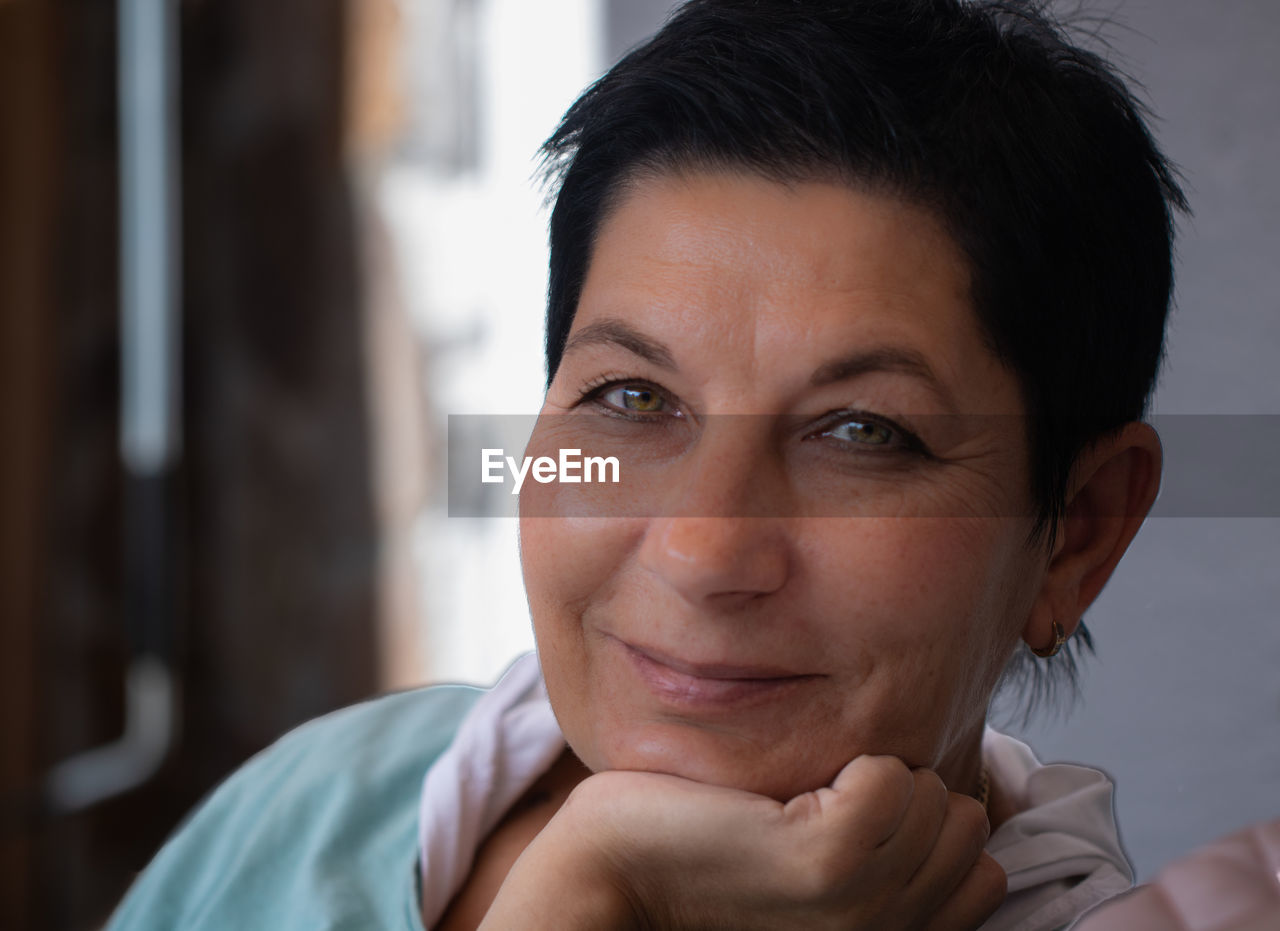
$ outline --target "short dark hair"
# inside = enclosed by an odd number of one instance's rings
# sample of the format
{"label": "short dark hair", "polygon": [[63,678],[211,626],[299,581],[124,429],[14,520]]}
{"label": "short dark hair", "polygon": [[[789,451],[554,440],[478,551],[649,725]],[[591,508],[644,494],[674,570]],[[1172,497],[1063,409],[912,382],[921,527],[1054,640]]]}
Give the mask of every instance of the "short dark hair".
{"label": "short dark hair", "polygon": [[1062,515],[1070,467],[1089,442],[1145,414],[1160,363],[1172,287],[1173,209],[1187,209],[1174,172],[1145,125],[1146,110],[1102,56],[1073,44],[1041,3],[967,0],[688,0],[653,38],[627,54],[574,103],[543,148],[549,180],[559,185],[551,218],[546,350],[549,383],[558,368],[601,222],[629,181],[644,173],[690,169],[740,169],[778,180],[836,179],[919,203],[942,220],[970,263],[973,305],[991,349],[1018,377],[1029,418],[1031,493],[1038,512],[1034,536],[1051,539]]}

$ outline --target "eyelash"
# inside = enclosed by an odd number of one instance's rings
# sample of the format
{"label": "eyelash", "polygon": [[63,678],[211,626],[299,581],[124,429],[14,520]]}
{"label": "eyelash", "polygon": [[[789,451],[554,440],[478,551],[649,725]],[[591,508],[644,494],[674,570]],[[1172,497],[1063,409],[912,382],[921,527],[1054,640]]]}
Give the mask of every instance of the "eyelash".
{"label": "eyelash", "polygon": [[[673,416],[668,410],[651,414],[624,410],[602,400],[603,395],[614,388],[631,387],[648,389],[659,395],[675,412],[675,416],[683,416],[673,398],[664,390],[655,384],[644,379],[629,378],[611,374],[592,379],[580,388],[578,405],[593,403],[606,414],[635,422],[652,422],[663,416]],[[908,454],[926,459],[934,458],[928,448],[916,434],[890,419],[864,411],[847,409],[832,412],[824,417],[820,427],[804,438],[808,439],[822,437],[841,425],[856,422],[884,427],[894,434],[898,442],[887,446],[886,451],[872,454],[885,455],[892,453]],[[872,452],[872,448],[864,446],[864,452]]]}
{"label": "eyelash", "polygon": [[[888,443],[882,452],[868,446],[861,447],[860,452],[878,456],[905,455],[932,460],[932,452],[917,435],[887,417],[860,410],[833,411],[824,418],[818,429],[807,435],[804,439],[816,439],[823,437],[844,424],[859,423],[882,426],[895,436],[897,443]],[[604,401],[602,397],[614,388],[645,388],[657,394],[675,412],[675,416],[683,416],[674,398],[656,384],[642,378],[628,378],[620,374],[614,373],[593,378],[579,389],[579,399],[576,406],[592,403],[606,415],[638,423],[653,423],[664,416],[672,416],[670,411],[662,411],[646,414],[642,411],[627,411]],[[854,442],[834,441],[847,449],[858,447]]]}
{"label": "eyelash", "polygon": [[606,414],[635,422],[652,422],[660,416],[672,416],[670,411],[663,411],[650,414],[634,411],[628,411],[603,401],[602,398],[609,390],[620,387],[633,387],[651,390],[676,412],[676,416],[683,416],[671,396],[657,385],[643,379],[628,378],[612,374],[594,379],[584,385],[579,391],[580,398],[577,405],[593,403]]}
{"label": "eyelash", "polygon": [[[894,434],[896,442],[891,441],[881,453],[872,446],[862,445],[861,451],[875,455],[904,454],[932,460],[932,454],[918,435],[887,418],[868,412],[856,410],[841,410],[832,413],[825,418],[822,426],[807,437],[817,438],[827,435],[840,426],[851,423],[860,423],[882,427]],[[861,445],[836,441],[847,446]]]}

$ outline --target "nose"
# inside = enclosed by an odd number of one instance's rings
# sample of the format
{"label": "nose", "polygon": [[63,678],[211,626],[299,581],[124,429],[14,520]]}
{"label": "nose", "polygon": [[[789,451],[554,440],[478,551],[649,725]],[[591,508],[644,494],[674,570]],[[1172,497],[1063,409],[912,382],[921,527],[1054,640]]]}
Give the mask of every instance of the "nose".
{"label": "nose", "polygon": [[789,558],[784,537],[777,518],[685,517],[665,517],[652,519],[641,549],[641,563],[691,604],[727,608],[779,590],[787,579]]}
{"label": "nose", "polygon": [[704,435],[697,451],[683,462],[681,481],[673,484],[673,504],[668,513],[650,517],[638,553],[640,564],[690,603],[702,608],[731,609],[757,597],[778,591],[787,581],[793,557],[788,518],[775,514],[778,501],[787,496],[774,493],[782,475],[763,450],[745,448],[742,443],[713,443]]}

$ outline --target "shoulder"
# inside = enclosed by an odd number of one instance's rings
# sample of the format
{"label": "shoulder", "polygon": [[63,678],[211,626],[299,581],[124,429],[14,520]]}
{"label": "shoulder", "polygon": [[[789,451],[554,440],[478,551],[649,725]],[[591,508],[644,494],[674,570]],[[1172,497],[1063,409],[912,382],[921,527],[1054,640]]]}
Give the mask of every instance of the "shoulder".
{"label": "shoulder", "polygon": [[109,929],[246,927],[299,928],[395,926],[406,908],[417,904],[403,901],[414,888],[417,796],[425,771],[451,741],[459,723],[483,690],[462,686],[440,686],[390,695],[343,709],[302,725],[250,760],[215,790],[174,834],[135,883],[109,924]]}
{"label": "shoulder", "polygon": [[1192,931],[1229,928],[1233,931],[1263,931],[1280,927],[1280,817],[1206,845],[1164,867],[1150,885],[1140,886],[1131,893],[1090,913],[1079,925],[1081,931],[1119,931],[1136,928],[1180,928]]}
{"label": "shoulder", "polygon": [[1112,781],[1098,769],[1067,763],[1042,764],[1026,744],[988,728],[983,739],[983,758],[993,778],[1016,812],[993,831],[985,848],[1007,872],[1009,894],[1004,904],[983,927],[985,931],[1012,929],[1035,931],[1064,927],[1092,907],[1132,886],[1133,872],[1121,845],[1114,813]]}

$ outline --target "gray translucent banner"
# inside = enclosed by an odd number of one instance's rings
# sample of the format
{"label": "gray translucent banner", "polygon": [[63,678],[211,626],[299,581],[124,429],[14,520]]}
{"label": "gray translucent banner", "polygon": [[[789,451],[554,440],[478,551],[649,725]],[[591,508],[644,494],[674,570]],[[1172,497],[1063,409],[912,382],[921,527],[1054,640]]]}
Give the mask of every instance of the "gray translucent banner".
{"label": "gray translucent banner", "polygon": [[[712,415],[695,418],[581,412],[547,416],[451,415],[448,420],[448,512],[451,517],[648,517],[671,516],[774,517],[1028,517],[1028,495],[1015,478],[1026,475],[1027,424],[1023,418],[1003,415],[817,416]],[[1280,517],[1280,489],[1275,478],[1280,457],[1280,415],[1160,415],[1151,420],[1163,446],[1163,475],[1153,517]]]}

